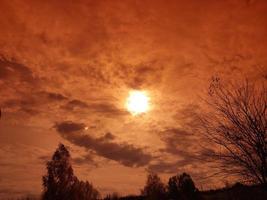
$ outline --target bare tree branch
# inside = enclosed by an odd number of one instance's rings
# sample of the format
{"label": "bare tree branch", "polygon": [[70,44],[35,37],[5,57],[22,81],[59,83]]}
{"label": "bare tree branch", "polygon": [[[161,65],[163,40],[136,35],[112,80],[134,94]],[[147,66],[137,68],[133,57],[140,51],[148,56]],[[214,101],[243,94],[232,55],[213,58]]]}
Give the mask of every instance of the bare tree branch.
{"label": "bare tree branch", "polygon": [[238,175],[249,181],[265,184],[267,183],[267,90],[264,82],[260,87],[250,83],[247,79],[244,83],[238,85],[234,84],[222,85],[219,78],[213,78],[209,90],[209,97],[206,101],[207,105],[211,109],[209,113],[204,114],[200,116],[201,126],[201,130],[212,143],[216,145],[216,150],[209,155],[212,160],[218,162],[222,172],[229,174],[233,174]]}

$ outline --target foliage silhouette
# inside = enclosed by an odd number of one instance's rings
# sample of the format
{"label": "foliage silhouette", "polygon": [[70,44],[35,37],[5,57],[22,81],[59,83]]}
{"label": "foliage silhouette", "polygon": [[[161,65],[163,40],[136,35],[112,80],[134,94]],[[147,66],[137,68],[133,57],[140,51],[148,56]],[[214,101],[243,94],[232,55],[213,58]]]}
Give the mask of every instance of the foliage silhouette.
{"label": "foliage silhouette", "polygon": [[162,200],[167,199],[166,187],[165,186],[160,179],[160,178],[157,174],[153,173],[149,173],[147,177],[147,181],[145,186],[143,190],[141,192],[142,195],[146,197],[144,198],[147,200]]}
{"label": "foliage silhouette", "polygon": [[51,161],[47,162],[47,174],[43,178],[43,185],[44,189],[43,196],[43,200],[66,200],[64,199],[73,200],[94,200],[98,198],[99,194],[97,190],[93,188],[93,186],[87,182],[79,181],[77,177],[74,175],[72,167],[70,161],[70,153],[63,144],[59,144],[59,146],[52,157]]}
{"label": "foliage silhouette", "polygon": [[112,193],[114,194],[109,194],[103,199],[106,200],[119,200],[120,199],[118,194],[116,193]]}
{"label": "foliage silhouette", "polygon": [[177,174],[176,176],[170,177],[168,183],[168,194],[169,198],[174,200],[177,199],[181,198],[181,193],[179,185],[179,177]]}
{"label": "foliage silhouette", "polygon": [[174,176],[169,179],[168,186],[168,191],[169,199],[174,199],[172,200],[181,199],[197,199],[198,190],[197,189],[190,175],[186,173],[182,173],[184,174]]}

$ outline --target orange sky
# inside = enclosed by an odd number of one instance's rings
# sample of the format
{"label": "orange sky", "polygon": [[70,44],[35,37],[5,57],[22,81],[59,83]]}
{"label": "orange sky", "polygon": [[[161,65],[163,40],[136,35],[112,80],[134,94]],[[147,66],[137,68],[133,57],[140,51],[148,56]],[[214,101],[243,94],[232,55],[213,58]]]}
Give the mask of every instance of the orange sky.
{"label": "orange sky", "polygon": [[[76,1],[3,0],[0,3],[0,103],[3,113],[0,123],[0,198],[29,193],[38,195],[41,191],[41,177],[45,172],[45,163],[51,156],[60,141],[68,146],[72,154],[74,170],[80,179],[91,181],[103,193],[116,191],[121,194],[138,193],[144,184],[147,170],[156,171],[165,181],[171,175],[185,171],[192,175],[199,188],[212,187],[223,183],[222,179],[206,178],[212,172],[208,164],[201,161],[201,144],[203,140],[202,136],[193,130],[195,113],[200,109],[200,97],[206,93],[211,76],[218,75],[224,80],[234,80],[244,77],[257,81],[267,74],[267,0],[227,0],[223,1],[199,0],[123,0]],[[150,112],[140,116],[132,116],[124,107],[129,91],[134,89],[146,90],[150,94],[152,108]]]}

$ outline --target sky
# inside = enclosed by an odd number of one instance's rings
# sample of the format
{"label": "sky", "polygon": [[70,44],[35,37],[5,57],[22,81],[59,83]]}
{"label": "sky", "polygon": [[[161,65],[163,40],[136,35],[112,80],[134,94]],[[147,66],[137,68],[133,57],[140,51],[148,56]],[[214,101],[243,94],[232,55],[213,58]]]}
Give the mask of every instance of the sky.
{"label": "sky", "polygon": [[[196,116],[202,109],[202,97],[206,95],[212,77],[218,76],[226,82],[246,78],[257,81],[267,77],[267,0],[227,0],[223,1],[205,0],[127,0],[123,1],[115,0],[67,0],[63,1],[57,0],[0,0],[0,105],[2,112],[0,123],[0,198],[28,194],[40,194],[42,190],[42,177],[46,172],[45,164],[51,157],[60,142],[65,144],[71,152],[73,169],[79,179],[91,181],[102,194],[113,192],[121,194],[138,194],[145,183],[147,172],[152,171],[158,173],[164,181],[176,173],[188,172],[200,189],[215,187],[224,183],[226,179],[210,176],[214,170],[202,158],[205,139],[195,128]],[[132,115],[125,107],[127,97],[132,90],[146,91],[150,99],[150,111],[139,115]]]}

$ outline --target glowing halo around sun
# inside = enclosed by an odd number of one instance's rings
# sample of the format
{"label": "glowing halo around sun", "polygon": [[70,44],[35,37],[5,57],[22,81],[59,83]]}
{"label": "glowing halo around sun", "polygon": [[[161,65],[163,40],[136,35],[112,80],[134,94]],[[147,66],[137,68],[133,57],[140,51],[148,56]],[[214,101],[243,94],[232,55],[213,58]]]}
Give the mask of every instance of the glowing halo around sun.
{"label": "glowing halo around sun", "polygon": [[127,99],[126,105],[127,109],[132,115],[136,115],[140,114],[145,113],[149,110],[149,103],[150,99],[148,95],[145,91],[133,90],[135,91],[130,91],[129,95]]}

